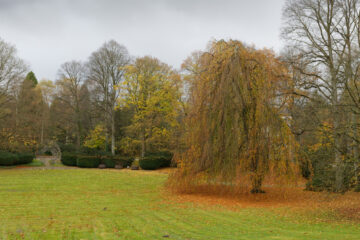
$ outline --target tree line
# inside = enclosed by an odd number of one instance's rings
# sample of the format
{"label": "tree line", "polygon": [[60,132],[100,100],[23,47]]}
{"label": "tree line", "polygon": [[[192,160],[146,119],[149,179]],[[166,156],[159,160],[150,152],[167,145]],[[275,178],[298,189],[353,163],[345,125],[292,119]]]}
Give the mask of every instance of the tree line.
{"label": "tree line", "polygon": [[132,58],[125,47],[112,40],[105,43],[90,55],[86,62],[72,61],[61,64],[56,81],[44,80],[38,82],[35,76],[17,55],[14,46],[0,40],[0,104],[1,148],[12,151],[22,147],[34,151],[51,140],[64,144],[73,144],[78,148],[85,147],[99,149],[112,154],[126,154],[144,157],[145,152],[168,150],[174,152],[178,170],[173,177],[175,183],[192,185],[218,182],[235,183],[248,181],[253,193],[263,192],[262,186],[267,177],[284,177],[288,180],[303,178],[308,180],[307,189],[312,190],[342,192],[349,190],[360,190],[359,141],[360,87],[359,83],[360,65],[360,4],[358,0],[287,0],[283,12],[282,38],[286,44],[279,55],[268,49],[257,49],[237,40],[226,40],[212,41],[204,51],[196,51],[184,61],[179,71],[151,56]]}
{"label": "tree line", "polygon": [[16,151],[35,151],[52,140],[64,145],[73,145],[79,150],[82,146],[110,152],[113,156],[117,153],[126,154],[138,154],[143,156],[146,151],[157,151],[173,148],[176,143],[173,137],[174,131],[178,125],[178,117],[181,113],[181,108],[178,103],[182,86],[179,73],[169,66],[155,58],[149,56],[133,59],[125,47],[112,40],[105,43],[90,55],[87,62],[71,61],[63,63],[58,70],[58,76],[55,81],[47,80],[38,81],[34,73],[30,71],[23,61],[16,56],[16,49],[1,39],[0,44],[2,50],[0,55],[4,68],[0,70],[2,76],[1,81],[1,137],[3,150]]}

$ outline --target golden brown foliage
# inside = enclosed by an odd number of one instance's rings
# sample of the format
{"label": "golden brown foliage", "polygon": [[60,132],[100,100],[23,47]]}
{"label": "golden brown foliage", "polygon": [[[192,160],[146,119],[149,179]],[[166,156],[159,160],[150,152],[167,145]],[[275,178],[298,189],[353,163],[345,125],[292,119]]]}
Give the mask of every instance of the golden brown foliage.
{"label": "golden brown foliage", "polygon": [[[221,41],[211,43],[207,52],[193,56],[184,63],[184,68],[190,72],[186,78],[190,86],[189,105],[185,138],[188,143],[188,149],[177,156],[179,171],[172,177],[175,187],[192,186],[215,183],[225,185],[240,183],[245,186],[251,186],[253,192],[261,192],[262,181],[267,174],[278,176],[290,176],[297,173],[295,147],[295,142],[287,124],[288,123],[287,108],[290,101],[285,93],[288,88],[286,69],[270,50],[258,50],[244,46],[240,41]],[[249,179],[245,181],[239,179]]]}

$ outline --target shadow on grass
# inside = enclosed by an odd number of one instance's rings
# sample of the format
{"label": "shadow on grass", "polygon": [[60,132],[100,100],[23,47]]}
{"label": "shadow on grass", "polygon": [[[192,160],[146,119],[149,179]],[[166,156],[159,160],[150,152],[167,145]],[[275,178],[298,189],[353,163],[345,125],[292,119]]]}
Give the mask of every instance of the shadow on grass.
{"label": "shadow on grass", "polygon": [[34,159],[31,163],[19,165],[7,166],[0,166],[0,169],[10,169],[19,168],[36,167],[41,167],[45,166],[45,164],[39,160],[38,159]]}

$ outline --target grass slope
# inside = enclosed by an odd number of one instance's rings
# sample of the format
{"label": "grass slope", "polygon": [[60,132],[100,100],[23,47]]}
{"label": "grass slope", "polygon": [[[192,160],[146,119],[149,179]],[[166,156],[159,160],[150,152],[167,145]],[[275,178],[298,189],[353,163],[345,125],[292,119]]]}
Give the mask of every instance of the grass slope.
{"label": "grass slope", "polygon": [[163,239],[167,235],[171,239],[325,239],[360,239],[360,226],[345,224],[337,225],[333,224],[304,222],[298,223],[288,218],[278,217],[270,210],[263,208],[249,208],[233,211],[219,207],[196,207],[189,203],[180,203],[164,201],[161,189],[167,175],[154,172],[150,173],[124,170],[73,169],[55,170],[33,169],[1,169],[0,174],[0,239]]}

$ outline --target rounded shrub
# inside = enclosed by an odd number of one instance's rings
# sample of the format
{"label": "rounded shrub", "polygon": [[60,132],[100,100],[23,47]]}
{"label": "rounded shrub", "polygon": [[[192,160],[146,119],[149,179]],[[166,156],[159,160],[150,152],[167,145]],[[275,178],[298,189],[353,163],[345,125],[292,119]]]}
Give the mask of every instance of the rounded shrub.
{"label": "rounded shrub", "polygon": [[155,170],[161,168],[162,164],[163,164],[163,160],[161,158],[152,156],[148,156],[140,159],[139,162],[140,167],[145,170]]}
{"label": "rounded shrub", "polygon": [[16,160],[15,164],[27,164],[32,162],[34,158],[34,154],[30,153],[18,153],[17,156],[17,162]]}
{"label": "rounded shrub", "polygon": [[61,160],[62,164],[66,165],[67,166],[77,166],[77,155],[75,153],[63,152],[61,155]]}
{"label": "rounded shrub", "polygon": [[95,156],[79,156],[77,159],[77,165],[78,167],[87,168],[97,168],[101,162],[101,159],[99,157]]}
{"label": "rounded shrub", "polygon": [[18,160],[18,156],[15,154],[8,152],[0,152],[0,165],[3,166],[8,166],[15,165]]}
{"label": "rounded shrub", "polygon": [[112,157],[110,156],[104,156],[102,159],[102,163],[106,165],[107,168],[114,168],[116,164],[116,163]]}
{"label": "rounded shrub", "polygon": [[160,166],[160,167],[157,168],[168,167],[172,166],[171,165],[171,162],[173,157],[173,153],[172,153],[168,151],[162,151],[158,152],[149,152],[145,153],[145,157],[147,158],[154,159],[153,161],[159,162]]}
{"label": "rounded shrub", "polygon": [[101,158],[101,162],[106,165],[107,168],[115,168],[115,165],[120,165],[124,168],[131,166],[134,160],[134,158],[132,157],[128,157],[117,155],[115,156],[104,156]]}

